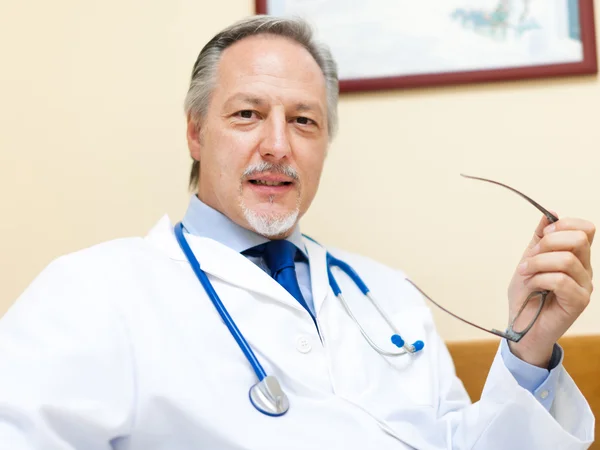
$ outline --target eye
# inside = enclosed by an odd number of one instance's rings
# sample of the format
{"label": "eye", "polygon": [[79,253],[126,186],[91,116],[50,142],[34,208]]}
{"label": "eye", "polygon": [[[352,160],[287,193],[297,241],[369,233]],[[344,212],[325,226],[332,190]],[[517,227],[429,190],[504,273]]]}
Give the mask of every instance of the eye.
{"label": "eye", "polygon": [[297,124],[304,125],[309,125],[316,124],[313,120],[306,117],[300,116],[295,119]]}
{"label": "eye", "polygon": [[245,119],[249,119],[253,118],[254,113],[255,115],[254,111],[250,110],[242,110],[237,113],[238,116]]}

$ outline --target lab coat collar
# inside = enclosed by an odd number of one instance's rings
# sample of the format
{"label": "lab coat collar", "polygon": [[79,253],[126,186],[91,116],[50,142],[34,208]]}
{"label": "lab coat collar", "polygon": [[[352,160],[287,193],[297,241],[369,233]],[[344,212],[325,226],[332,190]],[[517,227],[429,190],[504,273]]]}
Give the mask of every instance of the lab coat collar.
{"label": "lab coat collar", "polygon": [[308,253],[311,282],[311,286],[315,313],[318,317],[321,308],[330,290],[329,281],[327,273],[327,264],[326,257],[327,253],[326,249],[322,246],[309,239],[304,238],[304,243]]}
{"label": "lab coat collar", "polygon": [[[209,238],[219,242],[240,253],[259,245],[270,241],[269,239],[239,225],[219,211],[202,202],[196,195],[191,195],[187,210],[182,220],[185,229],[192,235]],[[308,257],[298,225],[296,225],[287,240],[293,243],[308,260]]]}
{"label": "lab coat collar", "polygon": [[[212,239],[185,234],[187,241],[199,262],[203,271],[232,285],[263,295],[280,302],[290,307],[308,314],[304,308],[278,283],[259,267],[240,253]],[[175,238],[173,226],[168,216],[164,216],[151,230],[146,238],[151,244],[163,251],[173,260],[187,262],[186,258]],[[316,287],[320,301],[315,295],[315,308],[322,303],[322,277],[313,266],[313,260],[311,255],[310,265],[314,292]],[[318,249],[311,249],[308,254],[315,254],[316,265],[322,269],[324,262],[319,263],[319,253]],[[323,254],[321,259],[325,261],[324,250],[320,250]],[[319,282],[314,282],[316,276]],[[321,269],[319,272],[327,273]]]}

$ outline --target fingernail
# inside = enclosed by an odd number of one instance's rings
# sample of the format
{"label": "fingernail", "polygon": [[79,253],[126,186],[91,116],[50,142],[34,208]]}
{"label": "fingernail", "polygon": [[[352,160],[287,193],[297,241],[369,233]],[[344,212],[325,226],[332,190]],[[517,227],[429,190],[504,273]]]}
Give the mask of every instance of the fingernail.
{"label": "fingernail", "polygon": [[537,254],[539,252],[540,248],[540,244],[539,243],[535,245],[532,249],[531,254],[534,255],[532,254]]}
{"label": "fingernail", "polygon": [[556,228],[555,224],[552,224],[548,226],[544,229],[544,232],[545,234],[552,233],[554,232]]}
{"label": "fingernail", "polygon": [[518,271],[521,275],[522,274],[526,273],[526,271],[528,264],[527,262],[522,262],[518,267]]}

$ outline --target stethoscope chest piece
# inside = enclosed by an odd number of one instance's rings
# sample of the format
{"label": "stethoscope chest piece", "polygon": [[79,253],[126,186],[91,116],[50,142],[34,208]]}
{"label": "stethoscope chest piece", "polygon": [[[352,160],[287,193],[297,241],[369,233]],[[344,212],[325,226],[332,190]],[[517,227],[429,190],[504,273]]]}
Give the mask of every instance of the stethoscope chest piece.
{"label": "stethoscope chest piece", "polygon": [[249,395],[250,401],[257,410],[269,416],[280,416],[286,413],[289,408],[289,401],[286,395],[283,391],[277,379],[273,376],[267,376],[250,388]]}

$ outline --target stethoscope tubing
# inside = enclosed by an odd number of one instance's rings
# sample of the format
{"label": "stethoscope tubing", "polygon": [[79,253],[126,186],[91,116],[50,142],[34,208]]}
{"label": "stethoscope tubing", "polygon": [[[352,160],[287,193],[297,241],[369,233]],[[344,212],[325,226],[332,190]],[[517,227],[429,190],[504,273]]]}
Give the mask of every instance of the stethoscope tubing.
{"label": "stethoscope tubing", "polygon": [[[370,290],[355,270],[348,264],[341,260],[334,257],[327,251],[327,271],[330,284],[333,291],[343,306],[346,312],[355,323],[363,336],[372,348],[382,355],[392,357],[401,356],[406,354],[415,352],[415,345],[407,344],[400,338],[400,333],[388,315],[370,291]],[[396,352],[392,352],[385,350],[377,345],[370,337],[351,310],[344,297],[341,290],[334,277],[331,268],[336,266],[344,272],[367,298],[368,298],[379,314],[398,337],[401,344],[400,346],[401,350]]]}
{"label": "stethoscope tubing", "polygon": [[266,373],[246,340],[229,314],[213,287],[204,271],[202,270],[198,261],[186,240],[183,233],[183,225],[180,221],[174,228],[175,235],[178,242],[190,264],[193,270],[222,319],[252,367],[260,381],[267,377]]}

